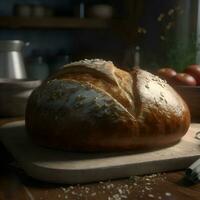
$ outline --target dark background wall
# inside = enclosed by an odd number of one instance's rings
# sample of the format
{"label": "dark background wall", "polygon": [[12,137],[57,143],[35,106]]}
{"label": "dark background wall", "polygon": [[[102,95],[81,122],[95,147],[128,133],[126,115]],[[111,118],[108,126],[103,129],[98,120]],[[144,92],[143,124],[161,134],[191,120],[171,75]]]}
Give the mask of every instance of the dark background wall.
{"label": "dark background wall", "polygon": [[[18,39],[30,42],[30,47],[26,48],[25,55],[30,56],[34,50],[39,50],[40,54],[53,56],[63,49],[66,53],[71,55],[72,59],[77,59],[85,56],[88,57],[99,57],[112,60],[120,65],[123,63],[125,53],[127,49],[133,48],[139,44],[141,47],[142,60],[144,64],[149,63],[146,59],[153,51],[154,55],[159,55],[160,31],[160,27],[157,20],[158,16],[162,13],[166,13],[177,4],[177,0],[171,0],[165,1],[161,0],[145,0],[142,17],[138,21],[138,26],[142,26],[146,29],[147,33],[143,36],[129,42],[115,31],[105,29],[99,30],[59,30],[51,29],[47,30],[41,29],[23,29],[0,29],[0,40],[9,39]],[[16,4],[40,4],[47,5],[55,9],[56,15],[73,16],[75,6],[79,4],[80,0],[13,0],[0,0],[0,16],[9,16],[13,15],[13,9]],[[86,5],[98,3],[102,2],[112,4],[115,8],[115,18],[125,18],[127,13],[123,5],[123,1],[119,0],[112,1],[110,0],[87,0]],[[181,0],[184,1],[188,0]]]}

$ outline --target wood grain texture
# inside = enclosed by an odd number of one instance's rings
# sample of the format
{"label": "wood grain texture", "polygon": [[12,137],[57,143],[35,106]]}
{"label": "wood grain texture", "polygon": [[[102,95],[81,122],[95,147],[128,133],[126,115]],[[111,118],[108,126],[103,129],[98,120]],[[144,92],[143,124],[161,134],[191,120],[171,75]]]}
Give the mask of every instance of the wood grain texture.
{"label": "wood grain texture", "polygon": [[13,29],[20,28],[32,28],[47,29],[51,28],[60,29],[99,29],[112,28],[113,25],[119,24],[121,25],[126,24],[126,22],[122,20],[114,20],[94,19],[81,19],[77,18],[57,17],[46,17],[42,18],[32,17],[28,18],[18,17],[10,17],[6,16],[4,17],[0,17],[0,27],[5,28],[9,28]]}
{"label": "wood grain texture", "polygon": [[[15,167],[11,166],[11,159],[8,159],[9,155],[1,143],[0,146],[0,159],[1,163],[0,168],[0,200],[48,200],[63,200],[67,199],[72,200],[76,199],[85,200],[85,199],[92,200],[104,200],[109,198],[107,197],[113,197],[113,194],[120,194],[119,186],[122,189],[128,185],[129,189],[132,186],[126,199],[130,200],[137,199],[145,200],[154,199],[158,199],[159,196],[166,200],[199,200],[200,194],[200,184],[194,185],[183,178],[184,176],[184,171],[179,171],[161,174],[156,178],[151,178],[150,185],[146,184],[148,183],[148,177],[144,176],[140,176],[136,182],[133,178],[129,179],[122,179],[113,181],[109,181],[102,183],[95,183],[84,185],[73,185],[73,189],[68,185],[64,185],[50,184],[34,180],[28,177],[19,169]],[[17,119],[0,119],[0,125],[4,124],[9,121],[14,121]],[[142,191],[146,186],[150,186],[150,191],[145,189],[144,194]],[[149,194],[153,194],[154,198],[149,197]],[[81,198],[76,196],[78,194],[82,194]],[[195,124],[196,130],[198,130],[198,125]],[[27,190],[23,188],[27,188],[30,194],[27,194]],[[85,192],[89,190],[88,194]],[[169,194],[172,196],[165,196]],[[102,189],[103,186],[106,189]],[[94,197],[93,195],[96,193]]]}
{"label": "wood grain texture", "polygon": [[187,104],[189,108],[191,113],[191,117],[193,122],[200,122],[200,90],[200,86],[194,86],[196,87],[188,86],[176,86],[175,88],[178,93],[180,94]]}
{"label": "wood grain texture", "polygon": [[[126,199],[140,199],[142,200],[157,199],[161,197],[166,200],[199,200],[200,192],[200,184],[194,185],[183,179],[184,172],[176,172],[164,174],[161,174],[154,178],[149,178],[148,176],[137,177],[136,181],[129,179],[124,179],[112,181],[108,181],[99,183],[95,183],[84,185],[54,185],[42,182],[39,182],[27,177],[21,172],[17,171],[12,168],[6,169],[1,167],[0,180],[0,199],[3,200],[57,200],[63,200],[67,199],[72,200],[76,199],[82,200],[86,199],[91,200],[98,200],[113,199],[113,196],[116,195],[120,196],[121,191],[125,193]],[[150,181],[145,180],[150,179]],[[153,194],[153,198],[151,198]]]}
{"label": "wood grain texture", "polygon": [[[200,152],[199,141],[195,137],[196,130],[191,127],[185,137],[177,144],[170,147],[148,152],[139,152],[135,154],[134,152],[92,154],[86,153],[75,153],[63,151],[57,151],[41,147],[34,144],[27,136],[24,125],[24,121],[20,121],[18,122],[10,123],[0,129],[0,139],[9,151],[19,163],[28,175],[37,179],[54,183],[81,183],[126,177],[133,175],[140,175],[187,168],[190,165],[200,156]],[[200,126],[198,126],[199,130]]]}

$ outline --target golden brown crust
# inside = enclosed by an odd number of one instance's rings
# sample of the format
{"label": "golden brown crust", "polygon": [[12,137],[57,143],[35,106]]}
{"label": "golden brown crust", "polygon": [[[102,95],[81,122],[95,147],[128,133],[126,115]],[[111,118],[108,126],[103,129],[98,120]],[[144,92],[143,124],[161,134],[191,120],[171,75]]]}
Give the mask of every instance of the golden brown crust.
{"label": "golden brown crust", "polygon": [[178,94],[166,83],[157,77],[147,72],[137,68],[130,73],[124,71],[116,68],[112,63],[100,60],[87,60],[66,65],[67,66],[45,82],[39,88],[34,91],[28,101],[26,113],[26,124],[27,130],[31,137],[39,144],[49,147],[58,148],[73,151],[113,151],[154,148],[167,146],[176,142],[186,133],[190,123],[190,114],[187,106]]}

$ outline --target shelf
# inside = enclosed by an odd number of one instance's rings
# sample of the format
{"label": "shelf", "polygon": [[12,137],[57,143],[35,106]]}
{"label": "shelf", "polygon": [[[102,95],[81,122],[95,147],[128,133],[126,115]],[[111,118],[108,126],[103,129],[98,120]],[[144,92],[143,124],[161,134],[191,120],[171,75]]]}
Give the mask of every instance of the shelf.
{"label": "shelf", "polygon": [[44,18],[32,17],[28,18],[24,17],[12,17],[8,16],[2,17],[1,15],[0,20],[0,28],[5,28],[14,29],[18,28],[33,29],[101,29],[110,28],[114,25],[120,25],[120,26],[125,23],[125,20],[113,20],[93,19],[82,19],[76,18],[56,17]]}

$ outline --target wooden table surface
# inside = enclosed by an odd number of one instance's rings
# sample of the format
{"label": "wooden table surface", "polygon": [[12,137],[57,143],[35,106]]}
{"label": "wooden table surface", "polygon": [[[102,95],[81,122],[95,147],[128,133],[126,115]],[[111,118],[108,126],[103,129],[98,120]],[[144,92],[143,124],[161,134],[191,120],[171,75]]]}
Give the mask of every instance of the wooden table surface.
{"label": "wooden table surface", "polygon": [[[152,200],[156,199],[161,200],[200,200],[200,184],[193,184],[187,181],[184,177],[184,171],[169,172],[165,173],[142,176],[135,176],[124,179],[101,182],[82,185],[57,185],[38,181],[26,176],[22,170],[17,165],[1,143],[0,144],[0,200],[67,200],[65,199],[74,200],[121,200],[125,199],[136,200]],[[0,125],[12,120],[10,119],[0,119]]]}

